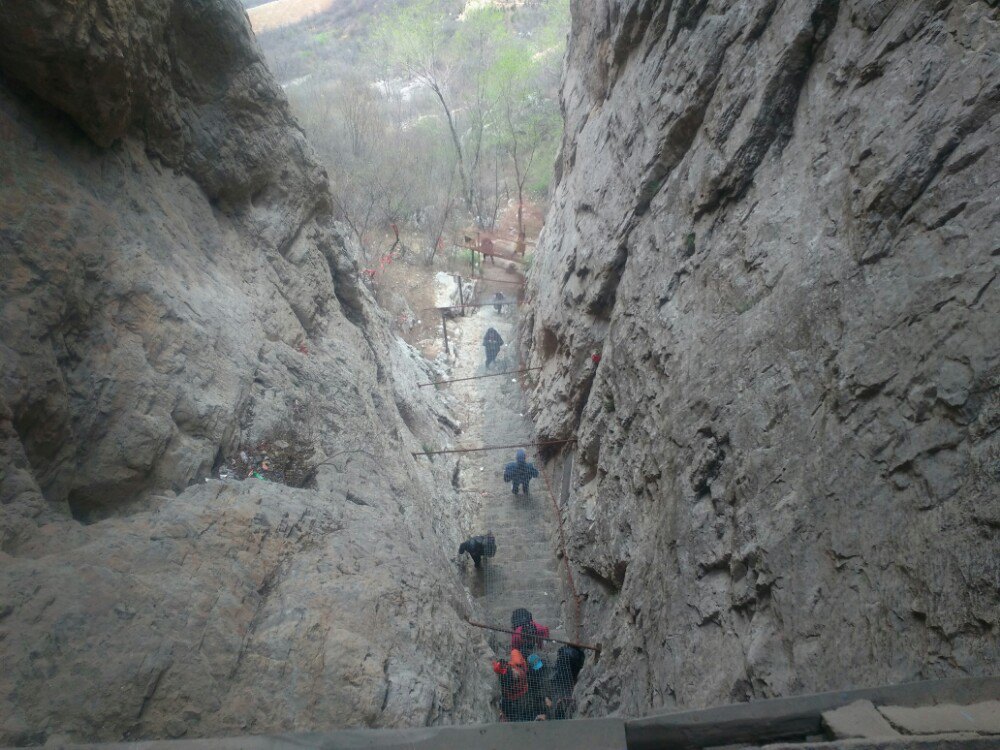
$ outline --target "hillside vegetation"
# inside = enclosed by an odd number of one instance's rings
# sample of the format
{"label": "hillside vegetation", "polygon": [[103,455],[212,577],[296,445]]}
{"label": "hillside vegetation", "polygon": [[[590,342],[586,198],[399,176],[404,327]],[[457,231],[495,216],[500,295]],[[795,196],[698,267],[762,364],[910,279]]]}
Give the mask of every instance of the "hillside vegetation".
{"label": "hillside vegetation", "polygon": [[368,3],[277,0],[252,10],[250,19],[278,18],[283,8],[292,22],[309,8],[326,8],[300,22],[278,28],[258,20],[253,22],[269,64],[286,91],[295,114],[329,171],[337,212],[369,257],[393,224],[421,248],[421,256],[430,259],[453,230],[473,224],[489,232],[506,206],[546,196],[562,127],[557,94],[569,21],[568,0],[543,0],[505,4],[383,0]]}

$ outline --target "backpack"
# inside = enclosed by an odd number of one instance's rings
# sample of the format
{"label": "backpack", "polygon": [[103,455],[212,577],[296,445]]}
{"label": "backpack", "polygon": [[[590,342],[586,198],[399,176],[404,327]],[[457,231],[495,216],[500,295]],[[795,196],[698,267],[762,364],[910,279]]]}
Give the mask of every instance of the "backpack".
{"label": "backpack", "polygon": [[565,674],[572,678],[572,683],[575,683],[584,664],[585,658],[584,652],[577,648],[568,646],[564,646],[559,649],[555,671],[560,674]]}
{"label": "backpack", "polygon": [[528,691],[527,676],[527,666],[521,653],[512,649],[510,661],[502,662],[499,671],[495,666],[494,670],[498,673],[502,697],[511,700],[516,700],[524,696]]}

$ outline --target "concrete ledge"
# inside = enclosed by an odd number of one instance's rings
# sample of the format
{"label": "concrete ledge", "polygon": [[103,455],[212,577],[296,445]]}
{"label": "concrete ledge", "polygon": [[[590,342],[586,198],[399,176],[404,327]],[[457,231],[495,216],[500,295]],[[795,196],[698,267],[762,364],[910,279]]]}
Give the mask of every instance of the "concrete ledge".
{"label": "concrete ledge", "polygon": [[624,723],[621,719],[583,720],[497,724],[390,730],[340,730],[322,733],[281,734],[246,737],[164,740],[123,743],[68,745],[61,746],[73,750],[299,750],[373,750],[377,749],[436,750],[624,750],[626,746]]}
{"label": "concrete ledge", "polygon": [[916,707],[885,706],[878,708],[882,715],[905,732],[912,735],[925,734],[938,734],[948,732],[974,732],[982,734],[1000,734],[1000,701],[994,700],[967,706],[950,704]]}
{"label": "concrete ledge", "polygon": [[667,746],[673,750],[690,749],[741,743],[755,743],[805,737],[822,733],[822,714],[860,700],[867,700],[877,705],[916,706],[944,703],[971,704],[1000,698],[1000,677],[934,680],[882,687],[833,692],[731,705],[709,709],[652,716],[625,722],[629,750],[658,750]]}
{"label": "concrete ledge", "polygon": [[[997,750],[995,739],[981,737],[977,734],[964,733],[956,734],[913,737],[901,737],[889,739],[848,739],[817,743],[769,744],[765,750]],[[746,750],[758,750],[755,748],[746,748]]]}
{"label": "concrete ledge", "polygon": [[[322,733],[281,734],[241,737],[145,741],[141,742],[67,745],[50,744],[46,746],[78,750],[290,750],[295,747],[316,750],[621,750],[627,748],[643,750],[677,750],[800,739],[823,732],[823,714],[859,701],[869,701],[876,706],[914,707],[950,704],[965,706],[1000,699],[1000,677],[938,680],[793,697],[653,716],[636,720],[608,719],[578,720],[390,730],[340,730]],[[788,750],[811,748],[833,750],[855,748],[895,750],[929,750],[934,742],[948,742],[939,747],[952,747],[951,743],[970,742],[969,750],[980,747],[979,738],[996,747],[997,737],[967,736],[914,736],[880,739],[844,739],[826,743],[788,745]]]}
{"label": "concrete ledge", "polygon": [[823,722],[836,739],[866,738],[886,738],[899,737],[900,733],[896,731],[874,705],[871,701],[864,700],[854,702],[831,711],[823,712],[822,717]]}

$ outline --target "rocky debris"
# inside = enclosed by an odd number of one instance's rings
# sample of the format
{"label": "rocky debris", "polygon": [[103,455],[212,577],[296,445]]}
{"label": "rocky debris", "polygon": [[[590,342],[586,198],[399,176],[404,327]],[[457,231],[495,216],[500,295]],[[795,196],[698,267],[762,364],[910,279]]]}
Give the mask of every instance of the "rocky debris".
{"label": "rocky debris", "polygon": [[252,448],[242,448],[236,456],[226,462],[216,470],[216,478],[223,480],[243,480],[251,478],[276,482],[299,488],[306,486],[315,476],[316,467],[311,466],[310,459],[315,455],[315,449],[307,445],[291,443],[285,440],[262,441]]}
{"label": "rocky debris", "polygon": [[470,302],[475,300],[476,280],[467,280],[445,272],[436,272],[435,277],[435,291],[434,295],[436,307],[455,307],[460,305],[462,301]]}
{"label": "rocky debris", "polygon": [[[466,722],[487,716],[492,683],[484,639],[460,622],[472,605],[447,562],[467,507],[450,486],[450,469],[410,458],[422,442],[453,438],[455,420],[433,390],[415,387],[434,373],[411,349],[389,337],[387,322],[358,278],[357,251],[331,217],[326,180],[264,64],[241,7],[235,1],[40,2],[0,5],[0,230],[4,268],[0,278],[0,586],[0,744],[208,735],[356,725],[385,726]],[[245,451],[242,469],[281,471],[287,484],[204,481]]]}
{"label": "rocky debris", "polygon": [[636,715],[661,707],[687,707],[927,677],[983,673],[1000,660],[997,523],[1000,512],[1000,348],[997,337],[1000,140],[1000,11],[990,3],[835,1],[731,3],[576,2],[562,98],[566,121],[557,188],[530,274],[531,313],[522,330],[529,366],[543,366],[531,405],[541,437],[577,436],[567,523],[591,638],[604,642],[606,657],[583,679],[584,711]]}

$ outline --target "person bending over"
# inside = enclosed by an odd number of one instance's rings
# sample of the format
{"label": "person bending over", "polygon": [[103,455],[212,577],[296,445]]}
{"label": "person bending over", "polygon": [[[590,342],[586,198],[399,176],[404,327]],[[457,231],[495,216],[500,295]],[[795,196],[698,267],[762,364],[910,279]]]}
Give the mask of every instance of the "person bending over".
{"label": "person bending over", "polygon": [[472,558],[475,567],[479,568],[483,557],[492,558],[496,552],[496,543],[495,538],[491,531],[484,535],[474,536],[461,543],[458,554],[460,556],[466,553]]}

